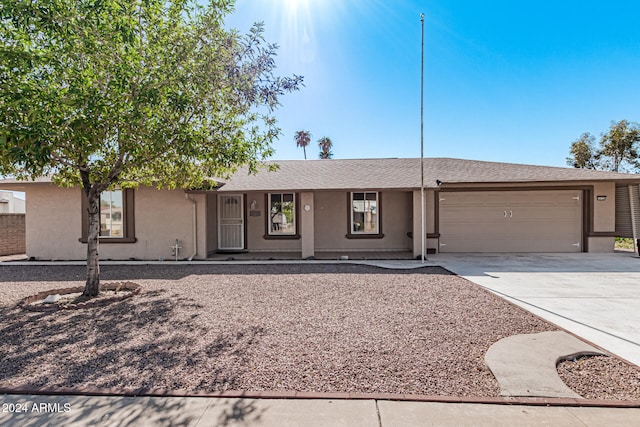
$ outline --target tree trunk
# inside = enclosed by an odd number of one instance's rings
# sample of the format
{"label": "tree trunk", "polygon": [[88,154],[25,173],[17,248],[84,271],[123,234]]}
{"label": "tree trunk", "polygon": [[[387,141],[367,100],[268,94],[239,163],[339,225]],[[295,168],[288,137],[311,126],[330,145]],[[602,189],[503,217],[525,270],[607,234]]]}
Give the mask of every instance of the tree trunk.
{"label": "tree trunk", "polygon": [[97,296],[99,292],[99,276],[100,272],[99,267],[99,252],[100,212],[99,199],[100,193],[92,191],[87,195],[88,203],[88,218],[89,222],[88,227],[87,250],[87,272],[85,288],[83,294],[84,296],[91,297]]}

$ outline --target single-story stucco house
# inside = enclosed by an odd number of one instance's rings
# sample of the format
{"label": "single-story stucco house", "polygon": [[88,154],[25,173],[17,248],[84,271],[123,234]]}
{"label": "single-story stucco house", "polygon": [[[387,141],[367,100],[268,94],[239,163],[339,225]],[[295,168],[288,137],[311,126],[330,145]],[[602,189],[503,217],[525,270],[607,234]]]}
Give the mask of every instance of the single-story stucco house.
{"label": "single-story stucco house", "polygon": [[[275,172],[263,170],[252,176],[242,169],[210,191],[184,190],[160,190],[148,187],[104,192],[101,201],[101,259],[133,259],[154,260],[171,258],[171,247],[178,240],[181,258],[205,259],[213,254],[228,252],[271,253],[290,253],[293,258],[305,258],[338,252],[403,252],[412,257],[421,256],[421,188],[420,159],[382,159],[276,161],[280,168]],[[525,165],[443,158],[424,159],[426,236],[428,252],[613,252],[615,236],[634,237],[638,223],[638,190],[640,175],[567,168]],[[1,179],[0,189],[24,191],[26,195],[26,256],[41,260],[77,260],[86,258],[87,215],[85,198],[80,188],[59,188],[45,178],[30,182]]]}

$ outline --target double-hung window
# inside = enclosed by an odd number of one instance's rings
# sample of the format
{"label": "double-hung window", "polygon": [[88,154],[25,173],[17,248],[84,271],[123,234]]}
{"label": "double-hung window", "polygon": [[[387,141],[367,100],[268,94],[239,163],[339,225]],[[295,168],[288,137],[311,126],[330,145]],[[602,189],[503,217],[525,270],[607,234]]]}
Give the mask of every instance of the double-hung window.
{"label": "double-hung window", "polygon": [[294,193],[270,193],[268,196],[268,204],[269,208],[268,219],[268,235],[273,236],[292,236],[296,235],[296,202]]}
{"label": "double-hung window", "polygon": [[351,234],[380,234],[379,205],[379,192],[352,192],[350,197],[351,201],[350,230]]}
{"label": "double-hung window", "polygon": [[[134,208],[134,189],[115,189],[103,191],[100,195],[99,205],[100,215],[100,227],[99,238],[101,243],[132,243],[136,242],[135,231]],[[88,237],[88,203],[82,191],[82,232],[80,241],[86,244]]]}
{"label": "double-hung window", "polygon": [[120,238],[124,237],[123,218],[124,211],[123,208],[123,190],[108,190],[101,193],[100,198],[100,237],[109,238]]}

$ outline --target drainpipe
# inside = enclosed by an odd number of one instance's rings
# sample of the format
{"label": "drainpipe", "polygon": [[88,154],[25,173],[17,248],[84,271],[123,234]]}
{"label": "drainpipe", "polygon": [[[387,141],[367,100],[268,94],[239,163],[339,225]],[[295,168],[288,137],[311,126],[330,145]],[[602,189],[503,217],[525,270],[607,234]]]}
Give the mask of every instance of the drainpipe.
{"label": "drainpipe", "polygon": [[197,254],[197,203],[195,199],[193,199],[189,193],[185,193],[186,198],[190,200],[193,204],[192,209],[192,216],[193,226],[192,230],[193,240],[193,253],[188,259],[188,261],[192,261]]}
{"label": "drainpipe", "polygon": [[634,186],[630,185],[628,187],[630,206],[631,213],[632,231],[633,238],[632,239],[634,246],[634,252],[638,251],[639,256],[640,254],[640,248],[638,245],[640,241],[638,238],[638,232],[637,232],[639,224],[637,222],[637,215],[640,210],[638,204],[638,200],[640,192],[640,186],[638,186],[638,192],[634,191],[635,190]]}

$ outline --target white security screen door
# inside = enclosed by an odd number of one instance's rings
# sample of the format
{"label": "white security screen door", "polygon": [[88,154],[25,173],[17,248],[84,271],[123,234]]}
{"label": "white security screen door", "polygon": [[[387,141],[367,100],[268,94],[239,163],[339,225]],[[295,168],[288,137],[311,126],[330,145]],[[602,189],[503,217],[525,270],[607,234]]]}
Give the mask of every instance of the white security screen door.
{"label": "white security screen door", "polygon": [[244,250],[244,220],[243,195],[222,195],[218,194],[218,250]]}

